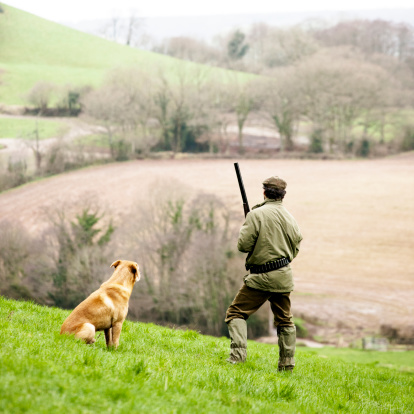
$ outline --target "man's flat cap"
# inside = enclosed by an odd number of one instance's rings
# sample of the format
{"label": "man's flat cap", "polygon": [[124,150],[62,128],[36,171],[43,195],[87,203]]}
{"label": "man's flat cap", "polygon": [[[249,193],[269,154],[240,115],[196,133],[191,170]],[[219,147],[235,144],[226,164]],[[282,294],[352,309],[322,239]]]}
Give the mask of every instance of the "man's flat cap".
{"label": "man's flat cap", "polygon": [[263,184],[264,187],[275,188],[279,190],[285,190],[287,185],[287,184],[284,180],[279,177],[275,176],[272,176],[272,177],[265,179],[262,184]]}

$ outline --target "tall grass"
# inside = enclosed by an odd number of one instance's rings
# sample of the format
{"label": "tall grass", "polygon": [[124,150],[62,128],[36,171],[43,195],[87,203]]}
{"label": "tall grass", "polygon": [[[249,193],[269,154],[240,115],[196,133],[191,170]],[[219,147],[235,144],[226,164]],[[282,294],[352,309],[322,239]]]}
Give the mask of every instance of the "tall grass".
{"label": "tall grass", "polygon": [[225,362],[229,346],[229,339],[203,336],[196,332],[165,328],[149,324],[125,322],[121,336],[120,347],[115,351],[106,349],[104,338],[101,334],[94,346],[87,346],[71,337],[59,335],[60,326],[68,312],[52,308],[41,307],[32,303],[11,301],[0,297],[0,358],[1,364],[0,391],[0,411],[17,413],[24,412],[74,412],[209,413],[275,413],[334,413],[341,412],[366,413],[408,413],[414,410],[413,389],[413,376],[388,369],[342,362],[303,351],[297,351],[297,366],[293,374],[276,372],[277,347],[250,342],[248,348],[248,363],[232,366]]}

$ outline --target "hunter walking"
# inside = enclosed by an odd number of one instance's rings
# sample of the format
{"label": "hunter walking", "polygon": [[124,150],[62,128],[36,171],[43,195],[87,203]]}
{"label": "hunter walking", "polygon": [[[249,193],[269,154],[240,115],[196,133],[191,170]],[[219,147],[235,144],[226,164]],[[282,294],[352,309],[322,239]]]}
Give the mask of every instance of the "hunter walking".
{"label": "hunter walking", "polygon": [[294,288],[292,272],[290,263],[298,253],[302,236],[294,218],[284,207],[282,201],[286,193],[286,182],[277,176],[273,176],[263,181],[264,202],[253,207],[252,211],[247,214],[245,222],[240,230],[238,241],[238,250],[248,254],[246,260],[246,268],[250,273],[244,277],[244,283],[226,312],[226,320],[231,340],[231,349],[229,362],[234,363],[244,362],[247,356],[247,329],[246,320],[268,300],[274,315],[274,324],[277,329],[279,350],[278,370],[293,370],[295,363],[294,358],[296,339],[296,330],[291,312],[290,293]]}

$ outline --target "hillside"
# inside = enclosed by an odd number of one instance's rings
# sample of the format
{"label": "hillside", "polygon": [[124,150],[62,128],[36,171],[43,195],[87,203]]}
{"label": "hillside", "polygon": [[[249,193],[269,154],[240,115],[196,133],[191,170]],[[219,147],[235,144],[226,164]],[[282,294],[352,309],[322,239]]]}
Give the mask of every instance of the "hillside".
{"label": "hillside", "polygon": [[[101,82],[108,70],[118,67],[135,65],[149,69],[157,65],[166,68],[176,65],[195,65],[154,53],[135,49],[102,39],[58,24],[38,17],[31,14],[3,4],[4,13],[0,13],[0,103],[11,104],[24,104],[23,96],[37,81],[44,80],[58,84],[70,84],[80,86],[88,85],[95,86]],[[226,73],[221,69],[213,69],[214,73]]]}
{"label": "hillside", "polygon": [[[297,350],[297,366],[293,374],[276,372],[277,347],[250,342],[248,346],[249,359],[244,365],[232,366],[225,362],[228,353],[229,339],[203,336],[194,331],[164,328],[150,324],[125,322],[118,350],[107,350],[101,334],[94,346],[87,346],[69,337],[59,335],[60,326],[69,312],[53,308],[40,307],[31,303],[10,301],[0,297],[1,348],[0,357],[2,374],[0,378],[0,411],[17,413],[26,412],[40,413],[53,412],[119,412],[164,413],[169,412],[192,413],[259,413],[282,412],[286,413],[313,412],[335,413],[341,411],[356,413],[394,413],[413,412],[413,375],[375,366],[343,362],[336,359],[319,356],[305,350]],[[406,359],[413,357],[411,352]]]}

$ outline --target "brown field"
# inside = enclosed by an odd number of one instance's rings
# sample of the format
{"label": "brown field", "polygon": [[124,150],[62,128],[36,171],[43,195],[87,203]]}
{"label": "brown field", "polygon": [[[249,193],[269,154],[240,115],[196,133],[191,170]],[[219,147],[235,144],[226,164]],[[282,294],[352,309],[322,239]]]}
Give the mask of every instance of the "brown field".
{"label": "brown field", "polygon": [[[251,206],[262,199],[261,180],[276,173],[288,182],[285,205],[298,221],[304,237],[300,254],[293,264],[296,288],[293,299],[295,313],[315,320],[321,334],[328,328],[332,331],[339,329],[347,338],[347,332],[363,334],[378,331],[380,324],[393,324],[400,327],[413,324],[414,294],[414,153],[380,160],[351,161],[249,160],[241,160],[240,164],[249,201]],[[34,233],[40,231],[47,222],[46,209],[78,202],[90,195],[116,218],[148,195],[148,191],[156,180],[170,181],[176,179],[197,190],[201,189],[218,194],[239,217],[241,225],[243,218],[241,200],[234,171],[233,160],[147,160],[107,165],[68,173],[24,186],[0,195],[0,219],[18,220]],[[245,273],[240,268],[240,278]]]}

